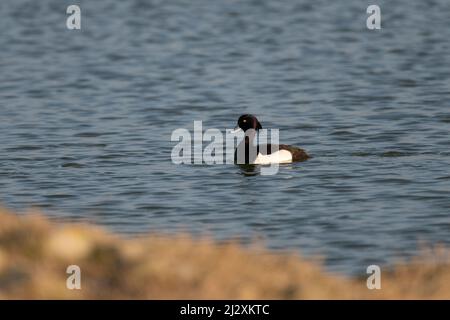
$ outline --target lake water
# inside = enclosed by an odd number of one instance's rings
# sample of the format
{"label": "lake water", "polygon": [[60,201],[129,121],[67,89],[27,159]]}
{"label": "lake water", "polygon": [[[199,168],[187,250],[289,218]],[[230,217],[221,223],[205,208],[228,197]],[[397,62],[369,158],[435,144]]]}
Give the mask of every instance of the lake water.
{"label": "lake water", "polygon": [[[77,1],[82,10],[81,31],[66,30],[66,8],[75,1],[45,1],[1,0],[0,9],[0,202],[12,209],[40,208],[54,219],[95,222],[119,233],[132,234],[146,231],[202,233],[219,239],[263,240],[271,249],[286,249],[325,256],[328,269],[349,274],[365,274],[368,264],[386,265],[417,253],[421,243],[450,245],[450,2],[446,0],[418,1],[233,1]],[[279,128],[281,142],[301,146],[314,157],[310,161],[282,166],[276,176],[246,175],[235,165],[174,165],[171,160],[171,133],[178,128],[193,129],[193,120],[202,120],[204,128],[232,129],[242,113],[254,113],[265,128]],[[379,4],[382,16],[382,30],[366,29],[367,5]]]}

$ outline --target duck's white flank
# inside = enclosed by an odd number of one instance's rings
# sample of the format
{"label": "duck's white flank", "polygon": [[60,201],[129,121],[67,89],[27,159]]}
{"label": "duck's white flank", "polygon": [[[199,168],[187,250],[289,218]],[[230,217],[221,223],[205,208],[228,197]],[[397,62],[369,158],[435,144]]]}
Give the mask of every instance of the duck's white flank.
{"label": "duck's white flank", "polygon": [[291,163],[292,161],[292,153],[287,150],[280,150],[278,151],[273,153],[269,155],[264,155],[260,153],[258,153],[258,155],[255,160],[253,164],[261,164],[282,163]]}

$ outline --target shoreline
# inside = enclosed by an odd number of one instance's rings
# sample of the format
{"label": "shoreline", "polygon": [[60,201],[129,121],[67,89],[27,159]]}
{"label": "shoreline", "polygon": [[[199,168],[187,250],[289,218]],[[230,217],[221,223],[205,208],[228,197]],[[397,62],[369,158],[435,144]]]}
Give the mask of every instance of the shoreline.
{"label": "shoreline", "polygon": [[[406,263],[393,265],[391,270],[381,272],[381,289],[368,290],[367,279],[327,272],[317,259],[306,258],[294,253],[284,253],[274,252],[258,245],[244,246],[233,242],[219,243],[203,238],[199,239],[185,234],[173,236],[149,234],[136,237],[126,237],[113,234],[101,227],[84,223],[69,223],[51,222],[40,213],[16,214],[6,209],[0,210],[0,299],[450,299],[450,262],[448,250],[442,248],[431,250]],[[70,275],[66,271],[70,265],[79,266],[81,273],[81,290],[67,288],[67,282]]]}

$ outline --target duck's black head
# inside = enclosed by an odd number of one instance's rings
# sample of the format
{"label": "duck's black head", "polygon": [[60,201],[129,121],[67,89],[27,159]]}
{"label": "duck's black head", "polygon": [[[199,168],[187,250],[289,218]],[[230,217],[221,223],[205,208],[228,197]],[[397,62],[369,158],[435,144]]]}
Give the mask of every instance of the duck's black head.
{"label": "duck's black head", "polygon": [[250,129],[254,129],[256,131],[260,129],[262,129],[262,127],[260,123],[255,116],[248,114],[246,114],[239,117],[236,129],[241,128],[244,132]]}

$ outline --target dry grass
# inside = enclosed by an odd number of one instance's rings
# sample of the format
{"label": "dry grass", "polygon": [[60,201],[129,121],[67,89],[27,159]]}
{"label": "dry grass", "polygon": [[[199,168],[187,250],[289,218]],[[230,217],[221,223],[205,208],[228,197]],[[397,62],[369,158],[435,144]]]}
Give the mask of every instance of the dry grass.
{"label": "dry grass", "polygon": [[[295,254],[276,254],[259,247],[245,248],[233,243],[219,245],[206,240],[196,240],[186,236],[173,237],[149,236],[144,238],[124,239],[110,234],[99,228],[86,225],[54,224],[39,215],[17,215],[0,209],[0,299],[46,299],[50,298],[65,299],[133,299],[356,299],[369,299],[373,298],[390,299],[450,299],[450,263],[446,251],[428,253],[408,264],[395,266],[392,272],[382,274],[382,290],[367,290],[366,279],[351,279],[326,273],[317,262],[308,261]],[[68,290],[66,286],[66,267],[72,264],[80,266],[82,273],[82,290]]]}

